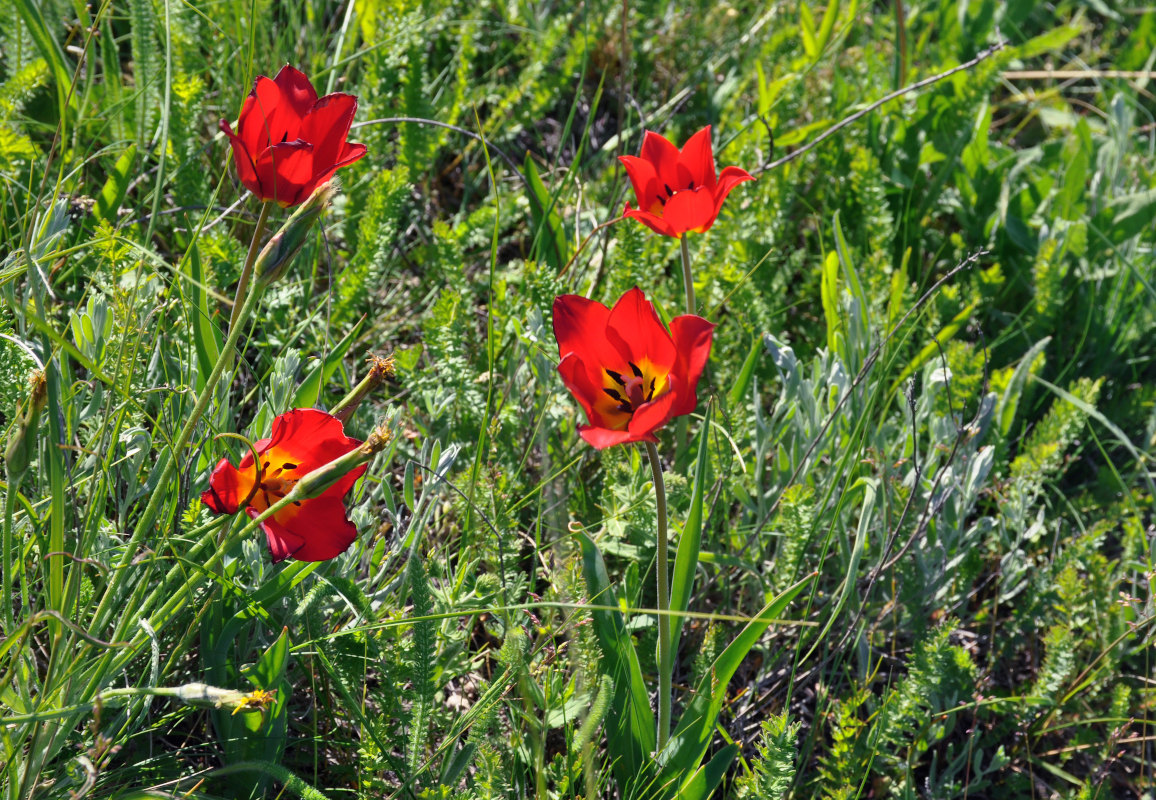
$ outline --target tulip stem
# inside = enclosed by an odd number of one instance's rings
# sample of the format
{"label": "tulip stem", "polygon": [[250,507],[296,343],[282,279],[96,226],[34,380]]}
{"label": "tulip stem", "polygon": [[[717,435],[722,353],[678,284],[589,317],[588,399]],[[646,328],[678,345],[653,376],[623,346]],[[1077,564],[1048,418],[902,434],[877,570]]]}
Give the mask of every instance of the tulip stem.
{"label": "tulip stem", "polygon": [[696,313],[696,302],[691,267],[689,248],[687,240],[687,235],[685,232],[680,238],[681,258],[686,297],[687,313],[692,315]]}
{"label": "tulip stem", "polygon": [[239,279],[229,322],[228,330],[230,333],[238,322],[253,270],[256,257],[260,250],[260,243],[264,233],[271,206],[271,201],[264,201],[262,205],[243,268]]}
{"label": "tulip stem", "polygon": [[657,450],[653,442],[646,442],[645,446],[651,467],[656,497],[657,547],[656,555],[658,623],[658,672],[659,682],[658,695],[657,752],[661,752],[669,738],[671,719],[673,657],[671,650],[671,635],[669,615],[670,601],[667,531],[667,511],[666,494],[662,469]]}
{"label": "tulip stem", "polygon": [[[259,288],[245,297],[235,326],[230,326],[225,343],[188,419],[169,448],[161,453],[156,468],[161,471],[161,475],[146,507],[139,518],[132,534],[125,544],[125,550],[118,564],[118,570],[124,570],[136,554],[136,549],[156,520],[161,506],[170,496],[166,490],[177,471],[181,456],[203,414],[207,409],[219,381],[231,359],[238,342],[243,324],[258,306],[262,293]],[[108,587],[93,616],[90,629],[94,631],[101,630],[106,623],[106,618],[119,598],[120,581],[114,581]],[[123,615],[124,625],[134,615]]]}

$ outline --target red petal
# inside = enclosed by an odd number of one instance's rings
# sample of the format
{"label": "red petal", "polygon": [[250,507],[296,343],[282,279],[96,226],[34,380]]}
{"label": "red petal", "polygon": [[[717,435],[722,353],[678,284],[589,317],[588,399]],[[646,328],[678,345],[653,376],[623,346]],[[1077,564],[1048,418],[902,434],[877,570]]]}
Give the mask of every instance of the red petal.
{"label": "red petal", "polygon": [[273,79],[281,91],[284,101],[288,103],[298,117],[304,117],[317,101],[318,97],[316,91],[307,77],[301,72],[286,63]]}
{"label": "red petal", "polygon": [[[287,529],[271,518],[269,518],[261,523],[261,528],[266,536],[266,540],[270,550],[273,562],[277,563],[291,556],[305,545],[305,540],[300,536]],[[260,514],[254,509],[250,508],[246,511],[251,518],[256,519]]]}
{"label": "red petal", "polygon": [[692,412],[697,405],[697,383],[709,358],[713,337],[714,324],[696,315],[682,315],[671,320],[670,332],[678,354],[675,368],[671,374],[675,384],[672,394],[677,396],[672,412],[673,417]]}
{"label": "red petal", "polygon": [[233,514],[238,511],[241,503],[247,498],[253,486],[254,475],[238,470],[225,458],[220,461],[211,473],[209,481],[209,489],[202,493],[200,500],[216,514]]}
{"label": "red petal", "polygon": [[677,184],[679,179],[678,167],[679,149],[664,137],[652,131],[647,131],[644,136],[641,152],[641,158],[651,163],[656,171],[658,181],[662,184],[669,185],[672,190],[680,188]]}
{"label": "red petal", "polygon": [[271,199],[283,206],[296,205],[308,197],[303,193],[310,183],[313,175],[312,158],[312,145],[300,140],[278,144],[266,150],[256,160],[256,168],[262,191],[260,196],[264,199]]}
{"label": "red petal", "polygon": [[600,384],[593,380],[590,369],[578,354],[570,353],[563,358],[558,367],[558,371],[567,389],[583,408],[587,419],[592,424],[602,426],[609,425],[596,409],[596,405],[603,395]]}
{"label": "red petal", "polygon": [[664,209],[663,217],[678,234],[690,231],[705,232],[713,223],[716,215],[714,199],[712,192],[705,190],[683,191],[676,194],[668,201]]}
{"label": "red petal", "polygon": [[290,410],[274,419],[268,450],[275,448],[297,464],[297,472],[302,474],[320,467],[360,446],[362,441],[345,435],[343,425],[339,419],[325,412],[309,408]]}
{"label": "red petal", "polygon": [[[261,522],[275,562],[289,556],[299,561],[324,561],[335,557],[346,550],[357,537],[357,529],[348,518],[344,504],[340,498],[325,495],[303,502],[300,507],[287,509]],[[250,516],[257,516],[255,512],[250,511]]]}
{"label": "red petal", "polygon": [[246,448],[239,465],[239,469],[243,471],[252,467],[254,463],[253,453],[254,449],[258,454],[262,454],[269,448],[271,441],[270,437],[257,440],[253,444],[253,449]]}
{"label": "red petal", "polygon": [[344,152],[347,135],[357,109],[357,97],[344,93],[335,93],[324,97],[317,101],[304,119],[300,137],[314,145],[313,158],[314,174],[319,174],[336,168],[337,164]]}
{"label": "red petal", "polygon": [[673,410],[676,396],[672,390],[651,402],[641,405],[636,410],[629,424],[629,431],[638,441],[647,440],[643,437],[653,437],[653,432],[667,423],[674,414]]}
{"label": "red petal", "polygon": [[755,178],[746,171],[736,166],[729,166],[723,169],[719,177],[719,181],[714,193],[714,217],[717,218],[726,197],[734,187],[741,183]]}
{"label": "red petal", "polygon": [[[553,306],[553,330],[559,346],[559,357],[564,358],[571,353],[578,353],[590,373],[595,376],[605,366],[615,367],[619,365],[620,357],[617,350],[607,340],[606,330],[611,310],[602,304],[578,295],[561,295],[556,297]],[[596,383],[601,386],[600,376]]]}
{"label": "red petal", "polygon": [[661,216],[645,211],[633,209],[627,204],[622,215],[633,218],[641,222],[654,231],[659,234],[676,238],[680,238],[681,232],[676,230],[672,225]]}
{"label": "red petal", "polygon": [[639,157],[625,155],[618,158],[624,166],[631,181],[637,202],[641,208],[648,208],[656,202],[660,203],[666,199],[666,193],[659,183],[657,173],[652,163]]}
{"label": "red petal", "polygon": [[605,449],[615,445],[640,441],[658,442],[656,438],[650,435],[640,437],[633,434],[628,430],[614,430],[591,426],[579,426],[578,430],[581,437],[589,444],[599,450]]}
{"label": "red petal", "polygon": [[241,138],[235,134],[226,120],[220,120],[219,127],[229,138],[234,158],[234,163],[241,183],[250,191],[259,196],[261,195],[261,185],[258,179],[253,158]]}
{"label": "red petal", "polygon": [[[302,108],[301,91],[294,81],[276,81],[260,75],[256,80],[252,91],[243,104],[238,121],[238,134],[256,161],[272,145],[298,139],[304,117],[312,103]],[[285,73],[284,68],[278,79]]]}
{"label": "red petal", "polygon": [[[623,362],[632,362],[637,365],[644,358],[652,362],[661,373],[671,370],[675,363],[677,354],[671,337],[663,325],[653,305],[638,288],[634,287],[623,295],[610,312],[606,326],[606,338],[615,346]],[[613,362],[604,362],[604,366],[611,366]],[[616,366],[627,366],[623,363]]]}
{"label": "red petal", "polygon": [[705,188],[713,194],[716,184],[716,175],[710,133],[710,126],[708,125],[693,135],[685,144],[678,159],[678,172],[680,184],[676,189]]}
{"label": "red petal", "polygon": [[341,155],[334,166],[338,168],[354,163],[365,155],[367,151],[366,145],[359,143],[346,143]]}

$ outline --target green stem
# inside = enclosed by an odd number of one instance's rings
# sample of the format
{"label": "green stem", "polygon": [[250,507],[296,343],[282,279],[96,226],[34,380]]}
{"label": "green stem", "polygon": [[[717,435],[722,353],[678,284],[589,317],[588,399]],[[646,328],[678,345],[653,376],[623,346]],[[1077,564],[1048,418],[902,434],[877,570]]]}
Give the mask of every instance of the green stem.
{"label": "green stem", "polygon": [[685,232],[680,238],[681,257],[686,298],[687,314],[696,314],[696,302],[691,267],[689,248],[687,240],[687,235]]}
{"label": "green stem", "polygon": [[260,241],[263,236],[271,206],[271,201],[265,201],[262,205],[243,268],[238,282],[231,313],[228,329],[230,333],[237,324],[251,278],[256,257],[260,250]]}
{"label": "green stem", "polygon": [[658,704],[657,752],[661,752],[669,738],[671,719],[673,656],[671,649],[671,636],[669,615],[670,593],[668,559],[666,494],[662,470],[657,449],[653,443],[647,441],[645,445],[651,468],[656,497],[657,547],[658,633],[658,671],[659,675]]}
{"label": "green stem", "polygon": [[[2,546],[3,550],[3,575],[2,575],[5,623],[4,627],[5,635],[12,636],[15,630],[14,599],[12,591],[13,567],[12,551],[14,546],[13,527],[16,499],[19,488],[20,478],[8,473],[5,497]],[[27,614],[28,610],[26,604],[22,610]]]}
{"label": "green stem", "polygon": [[[180,460],[180,455],[190,440],[195,429],[213,397],[218,382],[230,364],[245,323],[259,304],[262,292],[258,290],[248,293],[239,312],[229,328],[227,338],[212,371],[205,384],[189,417],[168,451],[162,455],[160,461],[163,465],[162,474],[126,546],[117,569],[117,574],[124,574],[146,534],[152,527],[160,511],[161,506],[170,496],[165,490],[176,474]],[[114,581],[104,595],[93,617],[91,630],[100,631],[107,623],[107,617],[118,600],[120,581]],[[261,234],[265,224],[260,220],[256,234]],[[265,218],[266,203],[261,220]],[[251,255],[256,245],[250,247]]]}

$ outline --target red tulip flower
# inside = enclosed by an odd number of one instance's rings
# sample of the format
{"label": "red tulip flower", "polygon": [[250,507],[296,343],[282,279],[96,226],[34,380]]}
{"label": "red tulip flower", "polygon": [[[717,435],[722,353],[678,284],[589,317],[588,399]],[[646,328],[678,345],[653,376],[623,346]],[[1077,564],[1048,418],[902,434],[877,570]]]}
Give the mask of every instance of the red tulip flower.
{"label": "red tulip flower", "polygon": [[[270,437],[253,443],[261,464],[255,462],[252,450],[247,451],[236,468],[226,458],[220,461],[210,476],[209,489],[201,495],[201,501],[217,514],[234,514],[244,507],[251,518],[255,518],[284,497],[302,477],[359,447],[362,441],[345,436],[341,421],[325,412],[312,409],[294,409],[275,418]],[[325,561],[344,552],[357,536],[357,529],[347,516],[344,499],[368,465],[362,464],[344,475],[318,496],[288,505],[261,523],[275,563],[289,557],[302,561]]]}
{"label": "red tulip flower", "polygon": [[612,309],[577,295],[556,296],[553,307],[553,325],[561,360],[558,369],[566,386],[585,411],[589,424],[578,428],[583,440],[598,449],[629,442],[658,441],[653,433],[672,418],[692,412],[697,404],[696,385],[710,355],[714,325],[695,314],[674,317],[667,332],[652,304],[636,286],[621,297]]}
{"label": "red tulip flower", "polygon": [[220,120],[220,128],[229,137],[239,178],[246,188],[262,200],[273,200],[283,207],[296,205],[307,199],[316,187],[330,179],[337,169],[359,160],[366,152],[365,145],[345,141],[358,105],[357,98],[351,94],[335,93],[319,98],[306,75],[286,64],[273,80],[260,75],[242,107],[235,134],[226,120]]}
{"label": "red tulip flower", "polygon": [[627,202],[623,215],[635,218],[659,234],[679,238],[688,231],[705,232],[714,223],[729,192],[740,183],[755,178],[740,167],[728,166],[716,177],[709,125],[693,135],[681,151],[665,137],[651,131],[645,133],[640,156],[620,156],[632,183],[638,205],[636,210]]}

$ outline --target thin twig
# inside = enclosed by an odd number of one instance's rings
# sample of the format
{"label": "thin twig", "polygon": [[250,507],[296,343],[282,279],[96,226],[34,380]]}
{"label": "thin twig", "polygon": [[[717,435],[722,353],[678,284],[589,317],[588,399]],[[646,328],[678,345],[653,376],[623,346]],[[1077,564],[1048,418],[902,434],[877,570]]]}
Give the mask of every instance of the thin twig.
{"label": "thin twig", "polygon": [[1001,38],[996,44],[983,51],[967,62],[894,91],[834,124],[815,139],[789,154],[758,169],[755,174],[774,169],[798,158],[841,130],[850,125],[887,103],[910,92],[929,86],[960,72],[969,70],[1004,48],[1006,42]]}
{"label": "thin twig", "polygon": [[531,186],[527,179],[520,169],[518,164],[513,158],[480,135],[468,129],[451,124],[431,119],[412,117],[388,117],[369,120],[352,124],[350,130],[370,125],[407,123],[445,128],[477,141],[500,156],[505,163],[513,170],[527,187]]}

